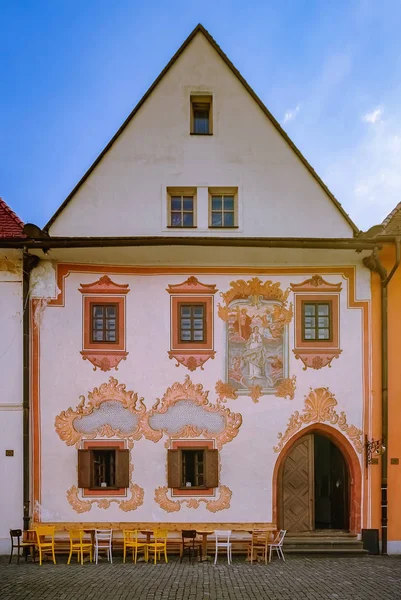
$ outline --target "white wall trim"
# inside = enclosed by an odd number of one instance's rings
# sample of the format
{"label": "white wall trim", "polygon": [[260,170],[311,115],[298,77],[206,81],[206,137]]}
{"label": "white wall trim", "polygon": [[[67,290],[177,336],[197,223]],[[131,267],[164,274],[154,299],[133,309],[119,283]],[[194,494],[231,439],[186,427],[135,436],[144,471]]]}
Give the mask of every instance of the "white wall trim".
{"label": "white wall trim", "polygon": [[18,411],[23,410],[23,404],[0,404],[0,411]]}

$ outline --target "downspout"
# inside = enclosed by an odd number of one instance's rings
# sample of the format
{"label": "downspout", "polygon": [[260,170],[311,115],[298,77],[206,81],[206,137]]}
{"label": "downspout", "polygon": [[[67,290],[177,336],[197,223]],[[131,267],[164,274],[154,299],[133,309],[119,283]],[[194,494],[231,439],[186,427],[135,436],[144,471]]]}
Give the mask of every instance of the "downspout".
{"label": "downspout", "polygon": [[28,530],[30,522],[30,312],[29,293],[30,273],[39,261],[39,257],[29,254],[24,248],[22,266],[23,270],[22,277],[22,299],[23,321],[23,522],[24,530]]}
{"label": "downspout", "polygon": [[381,376],[382,384],[382,403],[381,407],[382,425],[382,435],[386,448],[381,461],[381,530],[382,554],[387,556],[388,526],[388,451],[389,446],[388,433],[388,286],[400,262],[400,237],[395,237],[396,253],[396,261],[389,275],[380,260],[376,247],[370,256],[363,259],[364,265],[372,271],[379,274],[381,282],[381,354],[382,372]]}

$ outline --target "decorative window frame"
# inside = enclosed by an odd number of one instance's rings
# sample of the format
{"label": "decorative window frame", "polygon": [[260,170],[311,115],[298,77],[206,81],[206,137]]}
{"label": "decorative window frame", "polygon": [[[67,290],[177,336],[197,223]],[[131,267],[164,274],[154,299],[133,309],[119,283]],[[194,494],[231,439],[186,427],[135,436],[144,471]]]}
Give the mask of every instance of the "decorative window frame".
{"label": "decorative window frame", "polygon": [[[82,449],[87,450],[105,449],[116,450],[125,450],[125,443],[121,440],[87,440],[83,442]],[[82,488],[82,497],[97,497],[120,496],[127,496],[127,488],[117,488],[112,488],[97,489],[89,488]]]}
{"label": "decorative window frame", "polygon": [[[291,284],[291,289],[294,293],[295,317],[295,346],[293,350],[296,359],[300,359],[304,364],[303,371],[308,368],[312,368],[317,370],[327,366],[331,367],[332,360],[339,357],[342,351],[340,348],[340,294],[342,287],[342,283],[335,284],[327,282],[319,274],[312,277],[299,284]],[[313,340],[309,341],[303,339],[303,305],[308,302],[317,303],[331,303],[331,334],[329,340]]]}
{"label": "decorative window frame", "polygon": [[[126,360],[128,353],[126,350],[126,294],[130,291],[128,284],[115,284],[106,274],[98,280],[90,284],[80,284],[79,292],[82,294],[83,302],[83,330],[82,349],[81,353],[83,360],[89,360],[96,371],[99,367],[102,371],[108,371],[114,368],[118,371],[118,365],[122,360]],[[118,338],[117,342],[91,342],[92,304],[113,305],[117,305],[118,309],[117,323],[118,325]]]}
{"label": "decorative window frame", "polygon": [[[203,364],[210,358],[214,359],[216,353],[214,350],[214,295],[217,291],[216,286],[200,283],[196,277],[192,276],[181,284],[169,285],[166,291],[170,294],[170,350],[168,353],[170,359],[174,358],[177,362],[177,367],[181,364],[192,371],[199,367],[203,370]],[[181,304],[204,304],[206,321],[205,330],[205,342],[180,342],[179,337],[180,326],[179,313],[179,309]]]}

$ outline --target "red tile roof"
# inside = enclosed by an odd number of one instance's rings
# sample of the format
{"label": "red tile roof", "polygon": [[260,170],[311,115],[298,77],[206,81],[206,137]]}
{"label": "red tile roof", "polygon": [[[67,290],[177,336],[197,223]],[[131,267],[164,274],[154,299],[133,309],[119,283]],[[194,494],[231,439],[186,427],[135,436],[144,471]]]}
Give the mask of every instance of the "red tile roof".
{"label": "red tile roof", "polygon": [[23,231],[24,224],[14,212],[10,208],[4,201],[0,196],[0,238],[24,238],[26,237]]}

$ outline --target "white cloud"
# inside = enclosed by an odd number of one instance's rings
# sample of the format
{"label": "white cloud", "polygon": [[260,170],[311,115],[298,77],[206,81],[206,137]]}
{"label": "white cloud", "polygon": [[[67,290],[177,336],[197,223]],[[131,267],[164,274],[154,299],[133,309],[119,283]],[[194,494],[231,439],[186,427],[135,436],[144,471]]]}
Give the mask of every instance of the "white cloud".
{"label": "white cloud", "polygon": [[290,109],[285,113],[283,121],[285,123],[289,121],[291,121],[295,119],[300,109],[300,105],[298,104],[294,109]]}
{"label": "white cloud", "polygon": [[[386,119],[382,119],[368,120],[369,123],[375,123],[375,127],[369,127],[364,136],[356,146],[348,149],[335,161],[331,163],[323,177],[331,190],[342,203],[345,209],[360,229],[366,230],[373,225],[381,222],[387,215],[401,200],[401,110],[387,115]],[[373,116],[375,111],[369,116]]]}
{"label": "white cloud", "polygon": [[372,123],[373,124],[381,120],[381,117],[384,111],[383,107],[379,106],[378,107],[373,110],[373,111],[362,116],[362,120],[368,123]]}

